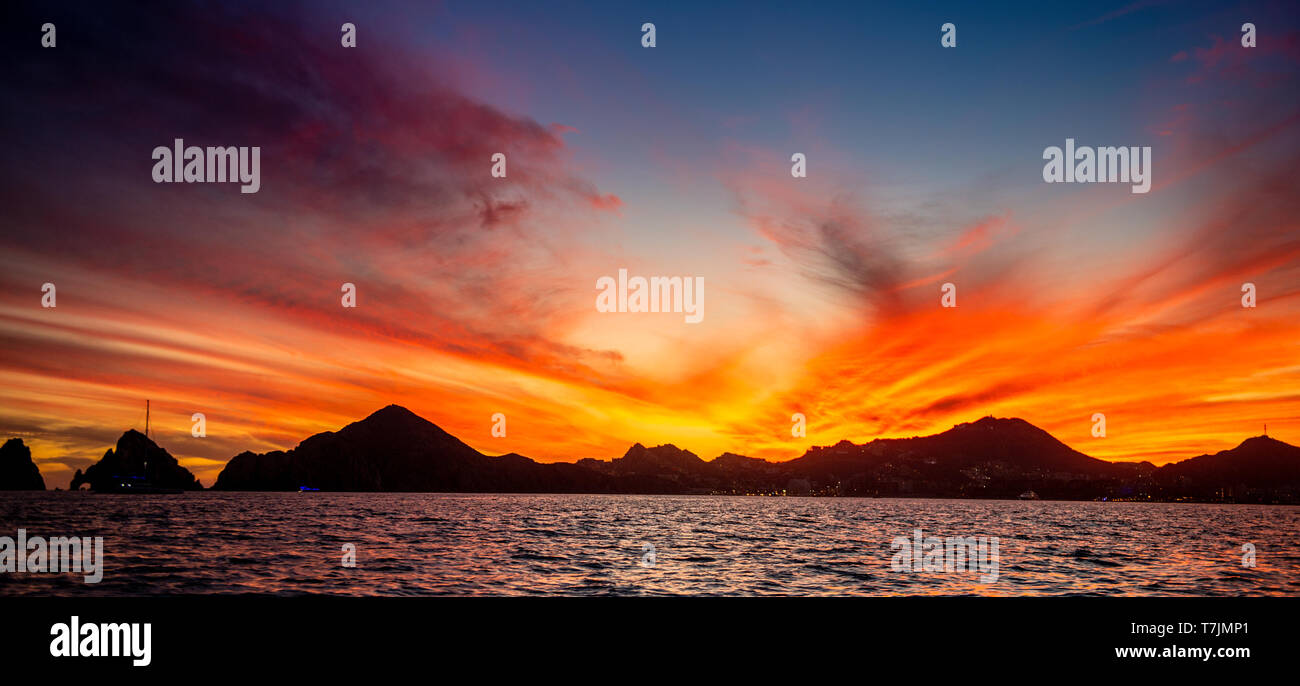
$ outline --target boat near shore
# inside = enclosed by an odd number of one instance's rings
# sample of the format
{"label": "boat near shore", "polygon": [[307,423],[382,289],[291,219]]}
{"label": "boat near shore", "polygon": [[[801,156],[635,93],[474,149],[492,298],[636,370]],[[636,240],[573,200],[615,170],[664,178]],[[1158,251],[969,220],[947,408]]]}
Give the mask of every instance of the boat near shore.
{"label": "boat near shore", "polygon": [[190,471],[179,464],[178,460],[151,439],[150,404],[146,401],[144,434],[131,428],[121,435],[114,447],[108,450],[100,460],[84,470],[77,469],[70,483],[70,490],[79,490],[84,486],[97,493],[122,494],[179,494],[188,490],[201,490],[202,486]]}
{"label": "boat near shore", "polygon": [[138,494],[182,494],[182,489],[155,486],[142,476],[131,475],[129,476],[115,476],[112,482],[100,485],[93,491],[99,493]]}

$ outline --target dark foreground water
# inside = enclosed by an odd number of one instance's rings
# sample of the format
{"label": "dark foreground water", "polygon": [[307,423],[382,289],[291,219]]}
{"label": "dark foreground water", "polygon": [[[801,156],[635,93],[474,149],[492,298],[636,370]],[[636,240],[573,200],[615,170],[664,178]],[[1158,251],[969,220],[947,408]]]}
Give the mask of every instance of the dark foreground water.
{"label": "dark foreground water", "polygon": [[[195,493],[164,497],[50,493],[0,493],[0,537],[16,538],[20,526],[31,536],[103,536],[103,581],[87,585],[80,574],[0,573],[0,594],[131,595],[202,593],[397,595],[656,595],[660,594],[821,595],[934,594],[1031,595],[1300,595],[1300,508],[1272,506],[893,499],[547,495]],[[999,537],[997,580],[986,583],[979,572],[892,571],[894,537],[911,537],[918,526],[926,536]],[[1254,545],[1256,567],[1242,567],[1242,545]],[[343,566],[343,545],[356,546],[355,567]]]}

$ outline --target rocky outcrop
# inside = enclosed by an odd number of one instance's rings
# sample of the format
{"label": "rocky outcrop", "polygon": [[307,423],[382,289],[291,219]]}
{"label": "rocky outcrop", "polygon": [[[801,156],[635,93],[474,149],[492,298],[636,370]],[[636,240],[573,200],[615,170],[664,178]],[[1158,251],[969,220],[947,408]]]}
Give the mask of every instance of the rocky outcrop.
{"label": "rocky outcrop", "polygon": [[138,431],[128,430],[119,439],[115,447],[107,451],[102,459],[84,472],[77,470],[69,487],[74,490],[88,483],[93,491],[123,491],[153,489],[200,490],[202,486],[195,477],[164,449]]}
{"label": "rocky outcrop", "polygon": [[38,467],[31,458],[30,450],[19,438],[11,438],[0,447],[0,491],[33,490],[45,490],[46,486]]}

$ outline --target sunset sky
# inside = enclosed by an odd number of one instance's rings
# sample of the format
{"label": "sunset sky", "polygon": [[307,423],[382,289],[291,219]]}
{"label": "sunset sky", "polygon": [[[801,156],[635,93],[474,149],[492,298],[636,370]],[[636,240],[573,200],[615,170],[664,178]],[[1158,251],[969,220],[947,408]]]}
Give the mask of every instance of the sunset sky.
{"label": "sunset sky", "polygon": [[[1093,457],[1161,463],[1225,449],[1261,432],[1300,445],[1300,15],[1295,4],[1150,1],[894,9],[790,3],[369,3],[233,3],[141,9],[53,3],[5,10],[0,118],[5,133],[0,234],[0,438],[23,438],[52,489],[101,456],[127,428],[143,429],[145,400],[151,400],[154,438],[209,486],[227,459],[244,450],[286,449],[396,402],[488,454],[516,451],[542,461],[618,457],[633,443],[672,443],[710,459],[725,451],[788,460],[814,445],[934,433],[986,415],[1022,417]],[[261,146],[261,191],[242,195],[237,184],[154,184],[151,151],[178,138],[199,146]],[[1045,184],[1042,151],[1069,138],[1088,146],[1152,146],[1153,186],[1144,195],[1123,184]],[[704,321],[688,325],[680,313],[598,313],[595,282],[623,268],[634,275],[704,277]],[[957,24],[957,48],[939,46],[942,23]],[[957,308],[939,307],[942,283],[957,285]],[[357,25],[357,48],[340,46],[341,23]],[[791,177],[791,154],[807,155],[808,178]],[[357,308],[340,306],[342,283],[357,284]],[[495,152],[508,155],[507,179],[489,175]],[[41,24],[57,25],[57,48],[41,48]],[[1255,23],[1259,46],[1242,48],[1240,26]],[[1257,308],[1242,308],[1242,283],[1257,285]],[[807,415],[807,438],[791,438],[791,416]],[[641,47],[642,23],[656,23],[656,48]],[[43,283],[57,285],[57,308],[41,307]],[[194,412],[206,414],[207,437],[189,435]],[[495,412],[507,415],[507,437],[490,436]],[[1107,437],[1092,437],[1092,414],[1106,414]]]}

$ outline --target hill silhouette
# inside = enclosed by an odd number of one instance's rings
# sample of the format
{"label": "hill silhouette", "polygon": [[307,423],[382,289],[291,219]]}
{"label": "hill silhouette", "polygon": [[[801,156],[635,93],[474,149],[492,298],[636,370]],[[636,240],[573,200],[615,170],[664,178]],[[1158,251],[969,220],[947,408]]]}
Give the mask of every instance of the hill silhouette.
{"label": "hill silhouette", "polygon": [[[931,435],[812,447],[795,459],[779,463],[727,452],[709,461],[673,445],[632,445],[622,456],[610,460],[582,459],[575,462],[540,463],[516,452],[494,457],[481,453],[429,421],[395,404],[340,429],[310,436],[289,451],[243,452],[229,460],[212,488],[219,490],[290,491],[303,487],[331,491],[832,495],[894,497],[1014,498],[1028,489],[1050,499],[1194,500],[1229,502],[1300,503],[1300,448],[1266,436],[1251,437],[1234,448],[1156,467],[1149,463],[1117,463],[1096,459],[1072,448],[1023,419],[986,417]],[[87,484],[100,491],[200,489],[198,481],[165,450],[139,432],[130,430],[94,465],[73,475],[72,489]],[[43,489],[44,483],[21,439],[10,439],[0,450],[0,490],[18,488]]]}
{"label": "hill silhouette", "polygon": [[479,452],[432,423],[393,404],[339,430],[310,437],[291,450],[235,455],[224,468],[213,488],[224,490],[295,490],[303,486],[334,491],[403,491],[609,493],[733,493],[1012,498],[1031,488],[1044,498],[1085,499],[1230,499],[1243,502],[1296,502],[1300,496],[1300,449],[1270,438],[1251,438],[1237,448],[1157,468],[1149,463],[1114,463],[1093,458],[1062,443],[1047,432],[1021,419],[986,417],[934,435],[815,447],[789,462],[772,462],[728,452],[710,461],[670,444],[650,447],[634,443],[623,456],[610,460],[583,459],[573,463],[540,463],[516,453],[493,457]]}
{"label": "hill silhouette", "polygon": [[674,492],[671,487],[653,482],[641,484],[596,472],[571,463],[542,464],[514,453],[495,457],[482,454],[430,422],[401,407],[392,404],[336,432],[326,432],[312,436],[290,450],[259,454],[248,452],[233,457],[219,475],[214,490],[297,490],[302,486],[332,491],[573,492]]}
{"label": "hill silhouette", "polygon": [[1166,465],[1156,472],[1156,480],[1163,488],[1197,497],[1236,496],[1254,491],[1269,491],[1294,487],[1300,480],[1300,448],[1266,436],[1256,436],[1248,439],[1233,449],[1199,456],[1173,464]]}

